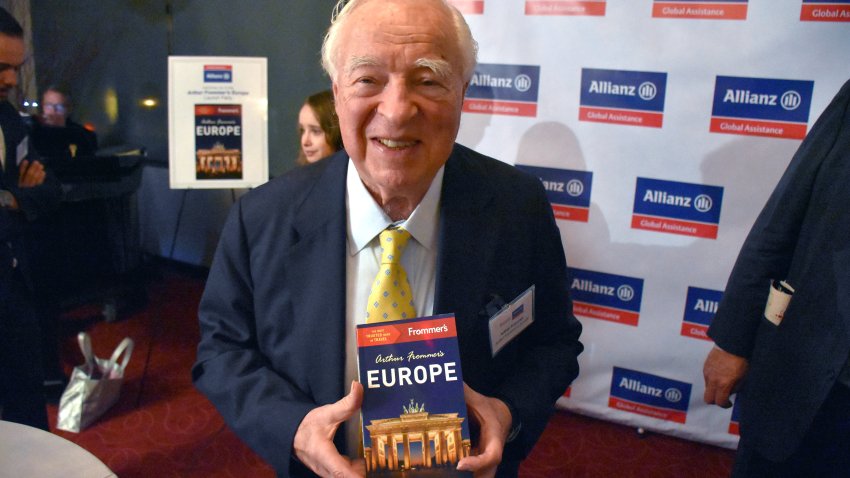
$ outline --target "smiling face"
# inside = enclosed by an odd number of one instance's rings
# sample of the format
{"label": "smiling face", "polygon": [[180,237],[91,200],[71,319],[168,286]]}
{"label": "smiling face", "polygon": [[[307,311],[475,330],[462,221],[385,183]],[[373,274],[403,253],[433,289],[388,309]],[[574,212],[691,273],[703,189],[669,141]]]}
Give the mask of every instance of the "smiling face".
{"label": "smiling face", "polygon": [[327,137],[318,120],[313,110],[308,104],[304,104],[299,113],[298,125],[299,127],[301,148],[308,162],[314,162],[332,154],[336,150],[327,142]]}
{"label": "smiling face", "polygon": [[450,12],[439,2],[424,2],[420,0],[386,0],[365,2],[353,11],[341,30],[333,88],[343,141],[364,185],[390,215],[407,217],[424,195],[436,173],[449,157],[458,131],[465,87],[461,69],[462,59]]}

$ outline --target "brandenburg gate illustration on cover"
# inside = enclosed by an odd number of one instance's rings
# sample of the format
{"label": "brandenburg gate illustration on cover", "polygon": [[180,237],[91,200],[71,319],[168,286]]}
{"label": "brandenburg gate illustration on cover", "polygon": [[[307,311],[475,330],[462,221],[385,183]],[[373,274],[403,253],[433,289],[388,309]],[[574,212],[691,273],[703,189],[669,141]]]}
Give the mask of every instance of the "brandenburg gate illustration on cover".
{"label": "brandenburg gate illustration on cover", "polygon": [[223,175],[235,175],[241,178],[242,168],[242,162],[241,151],[238,149],[226,149],[221,143],[217,143],[210,149],[201,149],[197,150],[196,173],[197,177],[213,177]]}
{"label": "brandenburg gate illustration on cover", "polygon": [[[462,427],[463,417],[458,417],[458,413],[438,414],[431,414],[425,411],[424,405],[414,404],[412,399],[409,407],[403,407],[404,413],[396,418],[372,420],[371,425],[367,425],[372,446],[364,448],[364,455],[368,471],[379,470],[409,470],[415,467],[431,468],[456,464],[460,459],[470,455],[471,441],[462,437]],[[411,443],[420,443],[422,452],[421,457],[411,455]],[[403,461],[400,468],[398,448],[399,443],[403,444]]]}

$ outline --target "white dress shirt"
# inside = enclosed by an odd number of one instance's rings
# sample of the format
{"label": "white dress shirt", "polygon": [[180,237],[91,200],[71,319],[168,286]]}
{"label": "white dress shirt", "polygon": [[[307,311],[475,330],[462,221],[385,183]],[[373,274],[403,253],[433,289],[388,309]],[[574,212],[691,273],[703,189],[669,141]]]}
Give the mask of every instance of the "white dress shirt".
{"label": "white dress shirt", "polygon": [[[345,390],[347,394],[351,382],[358,379],[357,366],[356,325],[365,323],[365,311],[372,284],[378,272],[381,254],[378,235],[393,222],[376,202],[363,184],[351,159],[349,159],[346,187],[347,238],[348,252],[346,262],[346,353]],[[439,218],[439,205],[443,181],[444,167],[440,167],[427,192],[408,219],[400,224],[412,235],[404,251],[401,261],[410,282],[417,317],[433,315]],[[360,441],[360,415],[356,414],[346,422],[349,457],[357,457]]]}

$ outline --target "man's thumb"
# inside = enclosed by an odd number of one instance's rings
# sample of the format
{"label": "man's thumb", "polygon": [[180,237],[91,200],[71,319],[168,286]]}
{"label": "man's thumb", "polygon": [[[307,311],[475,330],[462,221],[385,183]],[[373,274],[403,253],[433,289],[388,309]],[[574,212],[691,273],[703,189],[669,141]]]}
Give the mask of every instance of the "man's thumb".
{"label": "man's thumb", "polygon": [[335,406],[339,421],[344,421],[351,417],[354,413],[358,412],[362,404],[363,398],[363,389],[362,384],[353,380],[349,393],[338,401],[336,402]]}

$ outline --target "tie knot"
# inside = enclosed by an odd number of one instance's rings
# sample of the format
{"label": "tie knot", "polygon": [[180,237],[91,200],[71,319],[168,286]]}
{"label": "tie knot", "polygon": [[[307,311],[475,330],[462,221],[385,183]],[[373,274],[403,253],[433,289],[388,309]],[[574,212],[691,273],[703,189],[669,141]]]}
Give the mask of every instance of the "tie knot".
{"label": "tie knot", "polygon": [[400,228],[390,228],[386,229],[380,233],[380,243],[382,250],[381,263],[399,263],[404,249],[408,242],[411,236],[409,232],[404,229]]}

